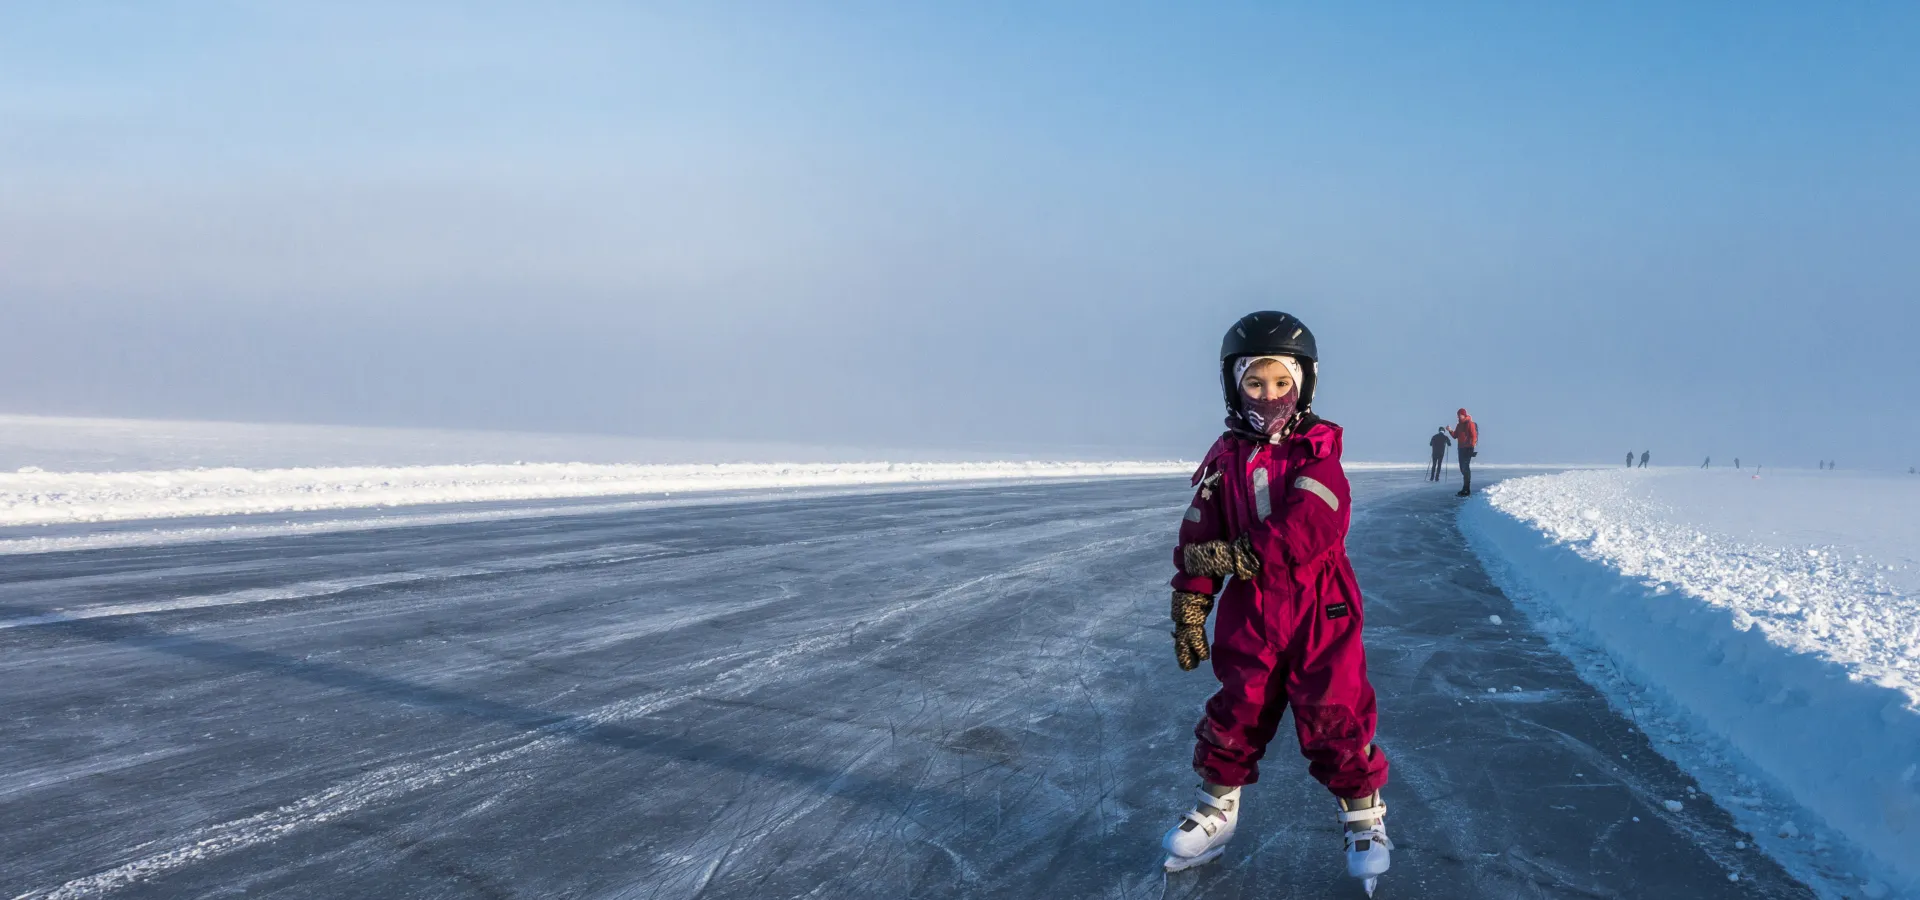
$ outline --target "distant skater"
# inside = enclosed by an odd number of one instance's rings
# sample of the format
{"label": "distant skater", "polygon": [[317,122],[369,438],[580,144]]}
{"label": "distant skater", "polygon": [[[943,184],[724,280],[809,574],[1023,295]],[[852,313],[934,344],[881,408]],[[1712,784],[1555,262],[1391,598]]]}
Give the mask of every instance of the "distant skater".
{"label": "distant skater", "polygon": [[1457,444],[1457,455],[1459,467],[1463,478],[1463,487],[1456,495],[1464,497],[1471,495],[1471,461],[1477,454],[1477,444],[1478,434],[1477,425],[1464,407],[1457,410],[1457,426],[1448,432]]}
{"label": "distant skater", "polygon": [[1642,452],[1639,459],[1639,467],[1644,468],[1648,466],[1650,458],[1650,450]]}
{"label": "distant skater", "polygon": [[1634,465],[1634,455],[1632,451],[1628,451],[1626,455],[1626,466],[1631,469]]}
{"label": "distant skater", "polygon": [[1447,429],[1443,426],[1438,429],[1437,434],[1430,438],[1431,456],[1431,462],[1429,474],[1429,481],[1438,482],[1441,478],[1445,452],[1452,442],[1447,435]]}
{"label": "distant skater", "polygon": [[1711,458],[1712,457],[1708,456],[1703,463],[1701,469],[1709,469],[1711,465]]}
{"label": "distant skater", "polygon": [[1741,463],[1740,458],[1736,457],[1734,461],[1735,461],[1736,468],[1738,471],[1741,467]]}

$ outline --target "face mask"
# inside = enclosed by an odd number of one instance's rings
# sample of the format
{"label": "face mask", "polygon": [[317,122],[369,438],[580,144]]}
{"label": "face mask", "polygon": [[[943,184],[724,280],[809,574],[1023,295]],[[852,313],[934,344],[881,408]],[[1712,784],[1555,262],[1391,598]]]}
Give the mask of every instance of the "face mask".
{"label": "face mask", "polygon": [[1243,414],[1248,424],[1261,433],[1271,437],[1279,433],[1295,414],[1298,401],[1298,388],[1292,388],[1280,398],[1268,400],[1256,400],[1242,391],[1240,398]]}

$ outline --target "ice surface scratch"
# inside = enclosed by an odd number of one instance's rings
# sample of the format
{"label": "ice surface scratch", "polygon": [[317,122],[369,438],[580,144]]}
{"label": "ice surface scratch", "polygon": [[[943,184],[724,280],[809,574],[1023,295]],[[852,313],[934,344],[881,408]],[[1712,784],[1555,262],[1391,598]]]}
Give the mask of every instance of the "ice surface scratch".
{"label": "ice surface scratch", "polygon": [[432,568],[293,583],[284,585],[150,601],[82,607],[0,620],[0,630],[83,621],[93,619],[293,600],[315,599],[372,587],[390,586],[468,577],[529,572],[560,565],[584,563],[618,564],[646,558],[657,553],[635,552],[635,548],[611,548],[596,551],[547,554],[502,563]]}

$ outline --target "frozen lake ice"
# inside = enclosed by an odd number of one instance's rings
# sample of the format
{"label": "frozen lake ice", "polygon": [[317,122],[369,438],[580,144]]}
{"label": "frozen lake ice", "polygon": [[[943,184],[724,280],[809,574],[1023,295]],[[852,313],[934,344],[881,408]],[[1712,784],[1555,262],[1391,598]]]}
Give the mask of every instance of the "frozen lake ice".
{"label": "frozen lake ice", "polygon": [[[499,897],[1358,897],[1342,868],[1332,800],[1306,776],[1284,728],[1223,861],[1169,878],[1159,871],[1158,836],[1188,803],[1190,731],[1214,680],[1175,668],[1165,619],[1170,544],[1189,490],[1179,476],[650,508],[12,556],[0,574],[0,619],[41,621],[0,629],[0,677],[10,711],[0,728],[0,897]],[[1405,472],[1359,472],[1351,550],[1367,598],[1371,674],[1379,690],[1396,862],[1380,889],[1390,897],[1808,897],[1710,802],[1666,808],[1690,783],[1535,633],[1486,577],[1455,527],[1453,490]]]}

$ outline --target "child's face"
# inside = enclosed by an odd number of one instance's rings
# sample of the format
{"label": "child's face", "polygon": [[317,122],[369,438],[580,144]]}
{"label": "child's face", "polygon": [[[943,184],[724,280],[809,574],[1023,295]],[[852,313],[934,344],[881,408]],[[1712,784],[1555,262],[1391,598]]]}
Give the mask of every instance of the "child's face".
{"label": "child's face", "polygon": [[1257,400],[1279,400],[1295,387],[1294,380],[1287,366],[1275,360],[1262,360],[1250,366],[1241,378],[1240,388],[1247,397]]}

